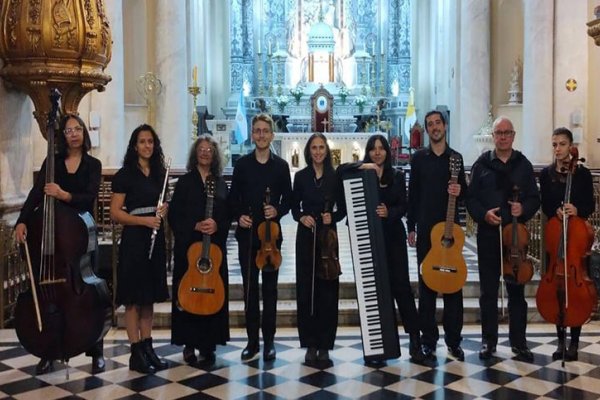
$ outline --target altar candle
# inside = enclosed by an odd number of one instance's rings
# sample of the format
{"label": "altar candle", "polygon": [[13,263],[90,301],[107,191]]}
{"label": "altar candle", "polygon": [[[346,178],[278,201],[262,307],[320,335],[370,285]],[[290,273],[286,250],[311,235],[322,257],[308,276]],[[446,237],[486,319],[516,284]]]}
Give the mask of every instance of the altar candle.
{"label": "altar candle", "polygon": [[194,66],[193,71],[193,86],[196,87],[197,85],[197,66]]}
{"label": "altar candle", "polygon": [[261,42],[259,38],[257,41],[257,49],[259,50],[256,52],[260,54],[261,52]]}
{"label": "altar candle", "polygon": [[384,42],[382,38],[381,40],[380,46],[381,52],[382,56],[384,53]]}
{"label": "altar candle", "polygon": [[271,55],[272,53],[272,43],[270,39],[269,38],[268,45],[268,54]]}

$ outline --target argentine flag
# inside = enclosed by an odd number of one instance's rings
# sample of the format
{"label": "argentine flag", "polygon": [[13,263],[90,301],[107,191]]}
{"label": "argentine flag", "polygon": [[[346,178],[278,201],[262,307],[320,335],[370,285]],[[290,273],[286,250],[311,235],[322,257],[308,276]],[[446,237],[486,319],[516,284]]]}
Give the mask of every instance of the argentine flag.
{"label": "argentine flag", "polygon": [[235,128],[235,136],[237,144],[242,144],[248,137],[248,130],[246,114],[243,92],[243,88],[240,89],[240,94],[235,120],[236,121]]}

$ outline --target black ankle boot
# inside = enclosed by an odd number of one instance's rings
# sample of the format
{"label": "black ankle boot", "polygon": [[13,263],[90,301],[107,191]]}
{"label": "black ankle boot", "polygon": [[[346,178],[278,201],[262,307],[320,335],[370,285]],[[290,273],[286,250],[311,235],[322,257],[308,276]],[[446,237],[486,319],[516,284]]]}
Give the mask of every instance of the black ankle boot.
{"label": "black ankle boot", "polygon": [[552,358],[554,361],[563,359],[563,355],[565,354],[565,346],[564,341],[560,340],[559,340],[556,351],[552,353]]}
{"label": "black ankle boot", "polygon": [[577,361],[578,359],[578,342],[571,340],[571,341],[565,355],[565,360],[568,361]]}
{"label": "black ankle boot", "polygon": [[148,359],[144,350],[144,343],[140,341],[141,342],[133,343],[131,345],[131,355],[129,361],[129,369],[142,373],[146,374],[155,372],[155,368],[151,365]]}
{"label": "black ankle boot", "polygon": [[426,358],[421,350],[420,334],[418,333],[413,333],[409,334],[409,353],[412,361],[421,362]]}
{"label": "black ankle boot", "polygon": [[162,370],[166,369],[170,366],[167,361],[158,357],[155,352],[152,346],[152,337],[144,339],[142,342],[145,354],[151,365],[157,370]]}

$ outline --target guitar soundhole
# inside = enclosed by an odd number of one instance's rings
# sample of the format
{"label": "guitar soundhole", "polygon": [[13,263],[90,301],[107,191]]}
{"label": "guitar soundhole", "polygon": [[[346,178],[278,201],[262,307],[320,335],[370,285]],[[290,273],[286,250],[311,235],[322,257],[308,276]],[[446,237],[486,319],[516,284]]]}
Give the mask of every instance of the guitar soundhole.
{"label": "guitar soundhole", "polygon": [[204,258],[200,258],[197,263],[197,267],[199,271],[199,272],[204,274],[209,273],[212,269],[212,261],[209,259]]}
{"label": "guitar soundhole", "polygon": [[453,246],[454,244],[454,238],[448,238],[444,237],[442,240],[442,246],[446,248],[449,248]]}

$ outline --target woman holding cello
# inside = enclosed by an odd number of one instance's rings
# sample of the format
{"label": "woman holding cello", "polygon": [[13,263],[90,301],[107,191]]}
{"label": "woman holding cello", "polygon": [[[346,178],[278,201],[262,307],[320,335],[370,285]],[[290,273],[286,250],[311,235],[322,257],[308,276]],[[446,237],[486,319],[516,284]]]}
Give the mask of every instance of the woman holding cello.
{"label": "woman holding cello", "polygon": [[[338,316],[339,278],[339,264],[337,250],[337,235],[326,235],[325,229],[335,230],[335,224],[345,216],[337,200],[340,188],[340,183],[332,166],[331,153],[325,137],[322,133],[314,133],[308,140],[304,150],[304,156],[307,166],[295,174],[292,196],[292,215],[298,223],[296,242],[296,283],[298,318],[298,328],[301,347],[307,348],[305,360],[308,364],[317,361],[329,361],[328,351],[333,348],[336,335]],[[335,268],[332,274],[326,271],[329,253]]]}
{"label": "woman holding cello", "polygon": [[[20,214],[15,228],[16,240],[20,243],[24,243],[27,237],[28,227],[35,210],[43,204],[44,195],[50,196],[71,207],[78,212],[88,212],[93,215],[94,202],[99,190],[102,166],[100,161],[87,153],[92,146],[86,125],[79,116],[68,114],[62,118],[56,138],[57,155],[55,161],[55,171],[54,182],[45,184],[47,164],[45,160],[36,181],[25,202]],[[99,373],[105,370],[105,362],[102,349],[102,338],[85,354],[92,357],[92,373]],[[41,358],[36,367],[36,375],[45,374],[53,369],[53,360]]]}
{"label": "woman holding cello", "polygon": [[[157,206],[167,177],[163,153],[158,136],[150,125],[142,124],[132,132],[121,169],[115,174],[112,184],[112,195],[110,209],[111,217],[115,222],[124,225],[119,250],[119,259],[117,273],[117,303],[125,305],[125,322],[127,333],[131,346],[131,355],[129,361],[129,369],[148,374],[168,367],[167,362],[158,358],[152,347],[153,303],[164,301],[169,298],[166,277],[166,261],[164,233],[161,222],[167,211],[167,203]],[[156,242],[149,258],[153,231],[157,229]]]}
{"label": "woman holding cello", "polygon": [[[553,163],[542,170],[540,176],[540,181],[542,209],[548,220],[555,219],[561,222],[553,226],[562,226],[562,220],[564,216],[571,217],[578,217],[586,219],[593,213],[595,208],[592,177],[590,171],[582,165],[577,165],[577,159],[571,156],[574,149],[572,132],[565,128],[557,128],[552,135],[552,145],[555,159]],[[564,359],[569,361],[578,359],[578,348],[581,326],[571,326],[571,338],[568,348],[565,348],[565,324],[557,324],[558,348],[553,354],[553,360]],[[570,202],[564,203],[568,174],[571,174]],[[547,248],[547,253],[556,252],[557,249]],[[545,299],[545,303],[558,301],[555,299]],[[556,265],[557,269],[561,271],[561,265]],[[574,170],[570,170],[571,166],[575,166]],[[560,235],[559,231],[554,233],[556,235]]]}
{"label": "woman holding cello", "polygon": [[[196,362],[195,348],[199,350],[202,364],[211,364],[215,362],[215,351],[217,343],[224,346],[229,338],[228,289],[228,275],[226,242],[230,224],[227,202],[228,187],[222,176],[222,157],[217,143],[211,136],[203,135],[196,140],[191,148],[187,164],[187,173],[179,178],[170,203],[169,222],[175,236],[174,252],[172,324],[171,344],[184,345],[183,358],[189,365]],[[193,243],[202,242],[204,234],[211,235],[211,242],[221,250],[222,260],[221,265],[211,265],[214,270],[208,273],[216,272],[224,285],[224,300],[222,309],[213,315],[198,315],[182,310],[178,300],[178,290],[181,280],[188,269],[188,256],[190,247]],[[212,210],[207,210],[209,194],[213,200]],[[189,260],[195,269],[195,260]]]}

